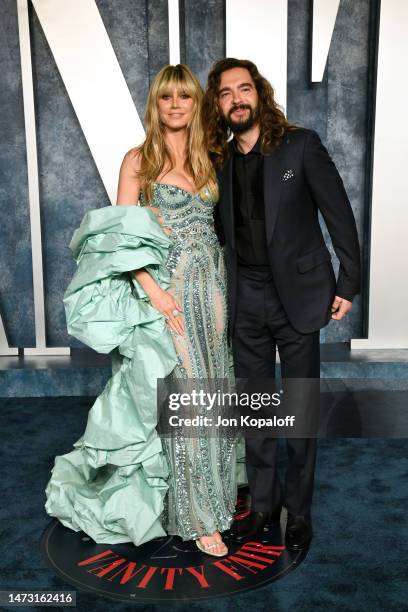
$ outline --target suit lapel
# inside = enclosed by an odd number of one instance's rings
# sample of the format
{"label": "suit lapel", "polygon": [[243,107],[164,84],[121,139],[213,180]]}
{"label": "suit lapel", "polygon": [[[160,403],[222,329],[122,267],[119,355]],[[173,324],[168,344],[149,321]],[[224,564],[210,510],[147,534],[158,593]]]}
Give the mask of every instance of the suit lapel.
{"label": "suit lapel", "polygon": [[232,174],[233,166],[232,155],[231,155],[222,170],[220,170],[218,174],[220,195],[220,213],[223,223],[224,231],[229,240],[229,244],[235,249],[234,213],[233,208],[233,197]]}
{"label": "suit lapel", "polygon": [[[274,149],[269,155],[264,156],[264,195],[267,244],[271,242],[279,209],[280,200],[283,183],[283,179],[285,156],[285,144],[286,140],[284,139],[281,144]],[[231,154],[223,169],[218,172],[219,187],[221,196],[220,201],[220,213],[223,223],[224,231],[229,240],[230,245],[235,248],[234,212],[233,205],[233,179],[232,175],[233,167],[233,155]]]}
{"label": "suit lapel", "polygon": [[282,187],[283,183],[284,157],[284,153],[285,149],[284,144],[285,140],[269,154],[264,157],[264,192],[265,214],[267,242],[268,246],[272,239],[278,213]]}

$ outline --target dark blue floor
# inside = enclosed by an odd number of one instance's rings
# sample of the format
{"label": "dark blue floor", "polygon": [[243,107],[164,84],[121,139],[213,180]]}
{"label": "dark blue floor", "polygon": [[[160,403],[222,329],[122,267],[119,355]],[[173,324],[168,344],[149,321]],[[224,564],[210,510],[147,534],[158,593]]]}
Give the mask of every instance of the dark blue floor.
{"label": "dark blue floor", "polygon": [[[407,527],[408,487],[408,439],[376,439],[321,440],[319,445],[313,513],[315,536],[307,558],[300,567],[280,580],[260,589],[230,598],[189,604],[189,611],[244,611],[269,609],[276,611],[406,611],[408,607],[408,531]],[[50,520],[44,510],[44,491],[55,456],[71,450],[71,445],[83,432],[91,398],[0,399],[1,445],[1,499],[0,522],[1,545],[0,566],[0,590],[34,589],[39,590],[68,590],[72,588],[49,570],[41,556],[39,544],[42,532]],[[161,610],[164,606],[134,604],[101,598],[84,592],[78,592],[76,610],[87,611]],[[182,611],[186,606],[166,606]]]}

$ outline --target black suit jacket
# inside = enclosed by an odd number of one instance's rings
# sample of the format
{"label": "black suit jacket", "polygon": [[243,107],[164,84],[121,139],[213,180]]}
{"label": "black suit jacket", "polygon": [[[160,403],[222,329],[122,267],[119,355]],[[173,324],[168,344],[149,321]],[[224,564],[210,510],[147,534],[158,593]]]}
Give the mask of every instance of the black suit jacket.
{"label": "black suit jacket", "polygon": [[[331,307],[335,294],[349,299],[360,291],[360,252],[354,216],[341,178],[332,160],[316,132],[301,128],[287,132],[279,145],[268,155],[264,156],[264,192],[265,218],[269,260],[276,287],[285,311],[292,326],[301,333],[309,333],[324,327],[331,319]],[[218,172],[220,199],[214,210],[215,226],[221,242],[225,247],[228,276],[230,329],[234,327],[237,284],[237,261],[235,242],[232,178],[232,151],[223,169]],[[340,265],[337,284],[331,262],[331,255],[325,244],[318,218],[319,209],[325,221]]]}

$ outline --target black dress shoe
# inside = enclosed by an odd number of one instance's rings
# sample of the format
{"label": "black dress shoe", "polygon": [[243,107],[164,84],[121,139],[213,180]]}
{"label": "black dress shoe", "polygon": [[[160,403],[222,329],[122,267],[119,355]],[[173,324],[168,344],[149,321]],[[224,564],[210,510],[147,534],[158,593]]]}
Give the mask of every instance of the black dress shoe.
{"label": "black dress shoe", "polygon": [[309,545],[313,536],[313,532],[310,518],[299,516],[295,516],[288,514],[288,517],[285,535],[285,542],[288,549],[294,551],[299,551],[308,548]]}
{"label": "black dress shoe", "polygon": [[233,533],[235,534],[238,541],[242,539],[255,536],[261,533],[266,525],[280,522],[281,506],[273,511],[269,512],[261,511],[251,511],[249,515],[242,520],[234,522],[233,527]]}

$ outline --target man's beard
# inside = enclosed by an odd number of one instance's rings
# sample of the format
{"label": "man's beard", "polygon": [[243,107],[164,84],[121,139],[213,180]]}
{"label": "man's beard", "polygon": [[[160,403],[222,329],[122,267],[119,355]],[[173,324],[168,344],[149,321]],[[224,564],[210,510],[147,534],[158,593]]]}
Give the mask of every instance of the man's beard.
{"label": "man's beard", "polygon": [[[226,124],[231,130],[235,134],[239,134],[245,132],[251,128],[258,122],[259,118],[259,108],[257,107],[253,108],[249,105],[245,104],[240,104],[231,108],[228,114],[224,119]],[[231,115],[236,109],[247,109],[249,112],[247,119],[240,121],[236,121],[232,120]]]}

